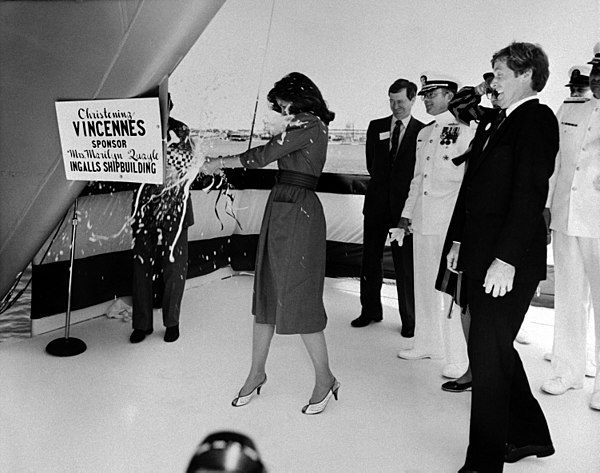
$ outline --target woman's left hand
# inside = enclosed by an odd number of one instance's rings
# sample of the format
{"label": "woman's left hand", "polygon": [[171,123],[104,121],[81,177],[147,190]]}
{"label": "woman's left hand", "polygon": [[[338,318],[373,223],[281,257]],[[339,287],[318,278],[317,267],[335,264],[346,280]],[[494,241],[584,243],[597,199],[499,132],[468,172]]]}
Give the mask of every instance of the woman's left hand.
{"label": "woman's left hand", "polygon": [[219,169],[220,171],[220,159],[218,158],[214,158],[206,157],[205,161],[200,171],[205,174],[215,174]]}

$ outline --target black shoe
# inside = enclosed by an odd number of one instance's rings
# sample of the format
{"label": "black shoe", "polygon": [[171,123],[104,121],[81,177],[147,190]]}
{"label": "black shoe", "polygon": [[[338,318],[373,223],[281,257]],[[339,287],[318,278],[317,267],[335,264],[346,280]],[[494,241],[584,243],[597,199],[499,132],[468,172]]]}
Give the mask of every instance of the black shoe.
{"label": "black shoe", "polygon": [[151,328],[147,330],[138,329],[134,329],[131,335],[130,336],[130,342],[133,343],[138,343],[144,340],[146,336],[151,334],[154,330]]}
{"label": "black shoe", "polygon": [[472,382],[460,383],[454,380],[442,384],[441,389],[448,392],[453,392],[458,393],[472,390]]}
{"label": "black shoe", "polygon": [[372,317],[367,315],[361,314],[360,316],[355,319],[351,321],[351,326],[356,327],[363,327],[367,326],[372,322],[379,322],[383,320],[382,316],[376,317]]}
{"label": "black shoe", "polygon": [[479,470],[475,470],[467,469],[463,466],[459,471],[458,469],[458,473],[480,473]]}
{"label": "black shoe", "polygon": [[519,447],[512,444],[506,445],[506,451],[504,459],[504,462],[509,463],[514,463],[528,456],[534,455],[539,458],[542,457],[546,457],[554,454],[555,450],[552,444],[548,445],[527,445]]}
{"label": "black shoe", "polygon": [[179,337],[180,333],[179,332],[179,327],[180,326],[176,325],[171,327],[167,327],[165,332],[164,339],[165,342],[172,342],[176,341]]}

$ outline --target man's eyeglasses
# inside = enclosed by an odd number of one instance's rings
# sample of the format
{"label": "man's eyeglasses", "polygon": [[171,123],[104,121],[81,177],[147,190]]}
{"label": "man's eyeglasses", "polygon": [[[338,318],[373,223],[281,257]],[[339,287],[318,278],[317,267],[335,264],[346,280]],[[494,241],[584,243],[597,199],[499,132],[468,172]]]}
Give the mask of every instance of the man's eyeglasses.
{"label": "man's eyeglasses", "polygon": [[422,96],[422,100],[429,99],[433,99],[439,95],[440,93],[439,89],[435,89],[424,93]]}

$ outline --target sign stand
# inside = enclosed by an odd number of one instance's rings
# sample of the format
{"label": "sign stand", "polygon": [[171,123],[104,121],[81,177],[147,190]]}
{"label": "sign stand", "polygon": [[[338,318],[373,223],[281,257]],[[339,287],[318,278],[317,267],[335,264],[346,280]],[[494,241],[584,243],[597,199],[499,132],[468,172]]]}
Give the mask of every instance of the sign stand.
{"label": "sign stand", "polygon": [[[164,184],[163,129],[167,122],[167,116],[161,118],[160,97],[141,97],[132,99],[72,101],[68,100],[55,102],[56,113],[65,170],[66,180],[93,181],[115,181]],[[46,352],[51,355],[62,357],[74,356],[84,352],[87,348],[84,342],[76,338],[69,338],[73,271],[76,236],[78,199],[75,199],[72,226],[68,291],[68,301],[65,326],[65,336],[51,341],[46,347]],[[166,105],[167,93],[166,80],[164,91],[159,93]]]}
{"label": "sign stand", "polygon": [[86,344],[80,339],[69,337],[70,326],[71,304],[72,281],[73,275],[74,256],[76,237],[76,230],[78,222],[77,215],[77,208],[78,200],[75,198],[72,226],[70,257],[70,263],[68,289],[68,302],[66,314],[65,331],[65,337],[56,339],[50,342],[46,347],[46,352],[51,355],[62,357],[74,356],[83,353],[87,348]]}

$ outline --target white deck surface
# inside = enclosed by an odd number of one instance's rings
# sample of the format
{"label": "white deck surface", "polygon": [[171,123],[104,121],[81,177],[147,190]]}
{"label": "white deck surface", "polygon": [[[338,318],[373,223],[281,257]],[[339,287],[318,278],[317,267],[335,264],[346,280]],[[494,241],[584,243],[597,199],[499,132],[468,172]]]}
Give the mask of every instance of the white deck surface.
{"label": "white deck surface", "polygon": [[[463,464],[467,443],[470,393],[449,394],[440,390],[442,361],[407,361],[398,359],[399,319],[393,286],[384,286],[385,304],[384,322],[356,330],[348,324],[360,311],[358,280],[326,279],[325,302],[330,322],[326,330],[332,369],[341,382],[338,402],[332,401],[323,415],[306,416],[299,413],[312,391],[313,376],[310,362],[299,336],[275,336],[267,368],[269,379],[260,396],[243,408],[234,408],[229,405],[245,378],[250,361],[252,276],[243,275],[221,280],[230,270],[220,270],[211,277],[187,280],[181,322],[182,337],[175,343],[165,344],[160,314],[155,312],[155,332],[139,345],[129,344],[130,323],[104,317],[71,326],[71,335],[87,342],[87,352],[73,358],[58,358],[45,354],[45,345],[65,332],[57,332],[0,346],[0,471],[9,473],[42,472],[184,472],[197,444],[214,430],[234,429],[252,437],[271,473],[310,472],[354,472],[435,473],[456,472]],[[532,386],[547,416],[557,453],[546,459],[529,458],[505,467],[505,472],[600,473],[600,412],[588,408],[593,379],[586,379],[584,389],[554,397],[540,393],[539,386],[551,373],[550,364],[541,357],[551,346],[553,310],[532,307],[524,324],[534,343],[519,347]]]}

